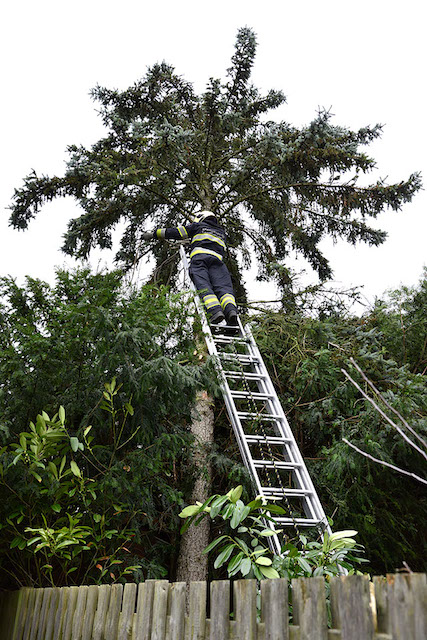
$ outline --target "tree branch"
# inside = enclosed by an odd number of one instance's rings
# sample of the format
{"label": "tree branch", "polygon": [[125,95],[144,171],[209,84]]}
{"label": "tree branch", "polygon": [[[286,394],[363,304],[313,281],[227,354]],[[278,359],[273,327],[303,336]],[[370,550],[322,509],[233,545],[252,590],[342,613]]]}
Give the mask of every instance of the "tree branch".
{"label": "tree branch", "polygon": [[[355,368],[357,369],[364,379],[377,395],[384,403],[401,421],[408,430],[411,433],[421,442],[423,446],[427,449],[427,442],[414,430],[397,410],[390,405],[384,397],[375,386],[367,377],[363,371],[351,356],[350,360]],[[399,428],[396,425],[396,427],[399,432]]]}
{"label": "tree branch", "polygon": [[[346,370],[342,369],[341,370],[344,374],[357,389],[358,389],[365,399],[369,401],[372,405],[386,420],[392,427],[396,429],[406,442],[416,450],[427,460],[427,454],[414,443],[403,431],[398,425],[389,418],[376,403],[373,399],[368,396],[361,388],[355,380],[350,376]],[[379,394],[382,399],[381,393]]]}
{"label": "tree branch", "polygon": [[360,449],[353,444],[349,442],[345,437],[341,440],[344,442],[356,451],[367,458],[381,465],[388,467],[405,475],[411,477],[419,482],[427,485],[427,480],[424,479],[417,475],[402,469],[396,466],[376,458],[365,452]]}

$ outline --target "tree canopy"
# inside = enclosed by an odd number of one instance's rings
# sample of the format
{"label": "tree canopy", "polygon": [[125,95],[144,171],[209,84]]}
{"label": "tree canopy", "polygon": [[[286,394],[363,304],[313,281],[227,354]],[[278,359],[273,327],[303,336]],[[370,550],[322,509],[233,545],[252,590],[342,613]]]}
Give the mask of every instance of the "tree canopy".
{"label": "tree canopy", "polygon": [[[112,232],[120,221],[126,223],[116,260],[127,269],[139,259],[146,249],[141,241],[141,230],[155,226],[175,226],[201,207],[213,210],[227,230],[230,240],[230,257],[237,285],[241,282],[239,270],[255,254],[259,263],[259,278],[274,279],[281,286],[289,286],[286,258],[293,250],[305,257],[323,281],[332,275],[331,266],[319,247],[322,237],[343,238],[354,245],[358,241],[379,246],[387,235],[367,224],[387,207],[397,211],[421,186],[419,173],[396,184],[387,185],[382,180],[362,186],[359,178],[376,167],[374,161],[363,149],[381,134],[381,125],[365,126],[356,131],[333,124],[331,114],[321,109],[310,124],[299,129],[284,121],[273,121],[271,113],[287,101],[282,91],[270,90],[264,96],[250,81],[256,53],[256,36],[248,27],[238,31],[230,68],[225,81],[211,78],[202,94],[197,96],[191,84],[176,74],[173,67],[165,63],[152,65],[143,78],[123,92],[98,86],[91,93],[98,105],[107,134],[90,148],[70,146],[66,173],[60,177],[37,176],[34,172],[25,179],[23,187],[15,191],[10,221],[14,227],[24,229],[45,202],[60,196],[73,196],[84,211],[69,222],[63,249],[68,254],[85,258],[93,247],[111,248]],[[153,250],[160,264],[170,250],[167,246],[154,246]]]}

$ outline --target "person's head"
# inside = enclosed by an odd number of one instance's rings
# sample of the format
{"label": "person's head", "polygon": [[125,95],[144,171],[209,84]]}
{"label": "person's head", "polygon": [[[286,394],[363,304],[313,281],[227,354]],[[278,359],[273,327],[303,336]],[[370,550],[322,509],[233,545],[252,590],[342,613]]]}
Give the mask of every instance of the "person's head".
{"label": "person's head", "polygon": [[211,222],[217,222],[216,216],[213,212],[205,210],[203,210],[194,216],[194,222],[200,222],[204,221]]}

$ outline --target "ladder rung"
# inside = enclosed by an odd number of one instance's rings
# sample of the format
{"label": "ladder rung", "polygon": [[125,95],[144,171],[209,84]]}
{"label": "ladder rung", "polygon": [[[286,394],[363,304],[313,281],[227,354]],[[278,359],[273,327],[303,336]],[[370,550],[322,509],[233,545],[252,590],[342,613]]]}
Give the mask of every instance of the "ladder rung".
{"label": "ladder rung", "polygon": [[247,345],[248,344],[248,340],[240,336],[225,336],[216,334],[212,334],[213,339],[215,343],[220,344],[243,344]]}
{"label": "ladder rung", "polygon": [[274,516],[275,524],[280,525],[284,525],[282,526],[288,525],[293,526],[294,522],[300,526],[308,526],[306,527],[324,525],[324,523],[322,520],[311,518],[302,518],[298,517],[293,519],[288,517],[278,517]]}
{"label": "ladder rung", "polygon": [[243,364],[259,364],[260,360],[256,357],[250,356],[246,354],[238,354],[222,353],[218,353],[219,357],[225,360],[234,361],[239,360]]}
{"label": "ladder rung", "polygon": [[265,436],[267,437],[256,435],[249,435],[245,434],[244,436],[246,441],[248,444],[267,443],[273,445],[283,445],[288,444],[293,442],[292,438],[288,438],[280,436]]}
{"label": "ladder rung", "polygon": [[241,372],[228,370],[222,370],[226,377],[234,379],[240,379],[260,381],[267,381],[267,376],[261,374]]}
{"label": "ladder rung", "polygon": [[288,470],[292,470],[297,468],[301,468],[301,463],[295,462],[272,461],[268,461],[256,459],[254,459],[253,462],[256,468],[274,468]]}
{"label": "ladder rung", "polygon": [[238,417],[242,419],[242,418],[245,419],[256,418],[263,421],[279,420],[282,419],[282,416],[274,414],[261,414],[249,412],[237,412]]}
{"label": "ladder rung", "polygon": [[313,494],[312,490],[306,489],[294,489],[271,487],[262,487],[262,491],[265,495],[265,497],[271,497],[273,496],[279,499],[284,496],[289,497],[304,497]]}
{"label": "ladder rung", "polygon": [[275,397],[273,394],[264,393],[256,392],[238,391],[230,390],[231,394],[233,398],[252,398],[258,400],[268,400]]}

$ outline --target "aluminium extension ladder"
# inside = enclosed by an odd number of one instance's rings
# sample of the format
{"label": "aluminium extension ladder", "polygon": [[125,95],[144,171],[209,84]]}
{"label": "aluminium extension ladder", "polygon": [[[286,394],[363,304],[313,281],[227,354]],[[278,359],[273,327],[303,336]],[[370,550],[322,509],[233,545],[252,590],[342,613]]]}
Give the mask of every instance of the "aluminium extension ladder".
{"label": "aluminium extension ladder", "polygon": [[[281,528],[293,527],[299,535],[299,528],[316,527],[321,534],[326,530],[331,533],[327,519],[263,360],[248,324],[244,328],[239,317],[235,335],[230,335],[230,328],[215,327],[212,332],[202,304],[196,293],[194,300],[201,322],[209,354],[215,358],[224,400],[244,464],[248,470],[257,493],[269,502],[277,503],[286,510],[287,516],[274,516],[275,523]],[[186,284],[195,292],[195,288],[189,276],[187,257],[182,243],[180,249]],[[280,555],[281,549],[280,537],[276,534],[268,538],[272,551]],[[269,522],[268,527],[276,531],[274,524]]]}

